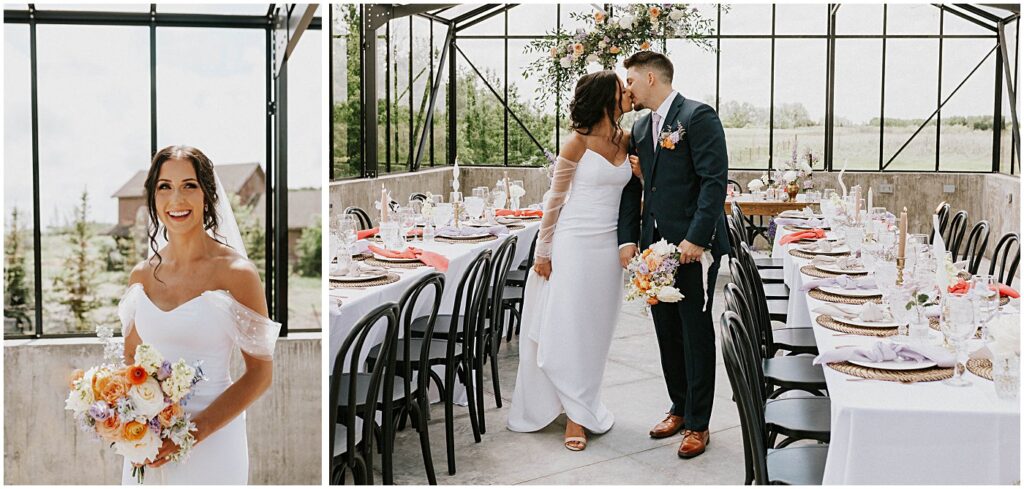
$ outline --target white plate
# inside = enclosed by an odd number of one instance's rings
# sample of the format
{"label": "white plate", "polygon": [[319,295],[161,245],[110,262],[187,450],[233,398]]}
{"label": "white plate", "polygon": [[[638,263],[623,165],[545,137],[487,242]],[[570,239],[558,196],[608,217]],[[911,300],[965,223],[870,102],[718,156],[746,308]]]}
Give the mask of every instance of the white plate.
{"label": "white plate", "polygon": [[386,257],[376,254],[372,255],[376,260],[384,262],[397,263],[407,263],[418,262],[421,261],[417,258],[394,258]]}
{"label": "white plate", "polygon": [[853,275],[863,275],[868,273],[868,271],[864,269],[856,270],[849,270],[841,269],[836,265],[813,265],[820,270],[831,273]]}
{"label": "white plate", "polygon": [[937,365],[934,361],[927,360],[923,360],[919,362],[905,361],[871,362],[851,360],[848,363],[864,367],[886,370],[901,371],[918,370],[933,367]]}
{"label": "white plate", "polygon": [[532,220],[541,219],[541,216],[515,216],[509,215],[511,216],[501,216],[501,217],[509,219],[520,220]]}
{"label": "white plate", "polygon": [[849,253],[852,251],[846,246],[839,246],[837,247],[833,247],[831,251],[822,251],[814,249],[806,249],[803,247],[797,248],[802,251],[809,254],[824,255],[837,255]]}
{"label": "white plate", "polygon": [[847,290],[840,287],[832,286],[827,286],[823,287],[819,287],[820,290],[832,294],[849,297],[881,297],[881,292],[877,289],[863,289]]}
{"label": "white plate", "polygon": [[478,239],[490,236],[490,233],[479,233],[475,234],[456,236],[438,235],[439,237],[443,237],[448,239],[461,240],[471,240]]}
{"label": "white plate", "polygon": [[495,225],[496,224],[492,224],[484,222],[474,222],[470,221],[472,222],[468,222],[462,223],[465,225],[471,227],[488,228]]}
{"label": "white plate", "polygon": [[895,328],[899,326],[897,323],[884,321],[878,322],[870,322],[862,320],[858,318],[853,319],[833,316],[831,317],[836,321],[847,325],[868,328]]}
{"label": "white plate", "polygon": [[365,282],[387,277],[386,271],[381,273],[375,273],[365,274],[358,276],[350,276],[330,275],[329,278],[332,281],[351,283]]}

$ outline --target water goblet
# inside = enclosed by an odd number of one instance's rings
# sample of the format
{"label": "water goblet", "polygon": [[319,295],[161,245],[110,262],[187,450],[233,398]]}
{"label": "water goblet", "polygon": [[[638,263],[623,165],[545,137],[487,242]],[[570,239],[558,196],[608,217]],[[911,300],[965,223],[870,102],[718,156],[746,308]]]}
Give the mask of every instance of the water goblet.
{"label": "water goblet", "polygon": [[942,382],[946,384],[959,387],[973,385],[970,381],[962,377],[963,368],[960,361],[967,339],[974,335],[977,328],[973,317],[974,309],[971,303],[971,297],[964,295],[945,294],[943,298],[942,313],[940,320],[940,329],[955,349],[956,360],[953,377]]}
{"label": "water goblet", "polygon": [[997,316],[999,308],[999,295],[997,283],[993,276],[985,274],[980,274],[972,277],[970,284],[970,293],[975,298],[976,312],[975,318],[982,333],[982,340],[988,341],[988,324]]}

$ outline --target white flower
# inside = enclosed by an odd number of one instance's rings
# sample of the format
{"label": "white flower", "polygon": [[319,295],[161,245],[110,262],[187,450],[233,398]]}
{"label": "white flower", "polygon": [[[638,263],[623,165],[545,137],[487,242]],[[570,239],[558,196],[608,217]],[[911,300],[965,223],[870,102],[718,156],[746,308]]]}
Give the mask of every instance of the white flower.
{"label": "white flower", "polygon": [[82,388],[72,389],[69,394],[65,404],[65,409],[74,412],[76,415],[87,411],[95,401],[91,387],[87,388]]}
{"label": "white flower", "polygon": [[516,185],[511,185],[510,190],[510,196],[513,198],[520,198],[525,196],[525,191],[522,186]]}
{"label": "white flower", "polygon": [[678,302],[684,297],[679,290],[674,287],[664,287],[659,290],[657,294],[657,298],[660,302],[667,303]]}
{"label": "white flower", "polygon": [[806,176],[810,176],[813,172],[813,170],[811,166],[805,161],[801,161],[797,164],[800,170]]}
{"label": "white flower", "polygon": [[571,65],[571,58],[567,57],[560,59],[560,67],[568,69]]}
{"label": "white flower", "polygon": [[128,396],[132,401],[134,405],[136,415],[144,416],[148,419],[154,417],[164,409],[164,397],[159,383],[151,377],[142,384],[133,386],[129,389]]}
{"label": "white flower", "polygon": [[785,182],[790,183],[795,182],[798,177],[798,175],[796,171],[790,170],[788,171],[787,171],[783,174],[782,178]]}
{"label": "white flower", "polygon": [[589,64],[596,63],[599,61],[599,57],[595,54],[591,54],[586,57],[586,62]]}
{"label": "white flower", "polygon": [[604,49],[607,47],[607,43],[603,40],[602,40],[598,42],[598,47],[603,50]]}
{"label": "white flower", "polygon": [[184,360],[180,360],[172,365],[172,371],[170,376],[164,380],[161,387],[164,393],[170,398],[172,402],[177,402],[189,393],[192,385],[192,381],[195,376],[195,370],[186,364]]}
{"label": "white flower", "polygon": [[625,14],[619,18],[618,22],[620,27],[626,29],[632,27],[634,20],[633,16],[629,14]]}
{"label": "white flower", "polygon": [[144,463],[147,459],[151,460],[155,458],[158,452],[162,442],[158,434],[150,428],[147,432],[140,440],[132,442],[128,441],[119,441],[114,443],[115,451],[126,458],[130,462],[139,464]]}
{"label": "white flower", "polygon": [[752,192],[760,191],[764,186],[764,182],[760,179],[752,179],[747,185],[748,190]]}
{"label": "white flower", "polygon": [[137,346],[134,357],[136,364],[142,366],[149,375],[154,375],[159,370],[164,359],[160,353],[150,345],[144,343]]}
{"label": "white flower", "polygon": [[988,333],[992,340],[988,346],[994,355],[1020,355],[1020,325],[1013,315],[1001,315],[989,324],[988,329]]}
{"label": "white flower", "polygon": [[678,21],[682,19],[685,15],[683,11],[681,10],[674,10],[669,13],[669,18],[674,21]]}
{"label": "white flower", "polygon": [[650,248],[655,255],[660,256],[667,256],[673,253],[676,249],[675,245],[670,244],[664,239],[652,244]]}

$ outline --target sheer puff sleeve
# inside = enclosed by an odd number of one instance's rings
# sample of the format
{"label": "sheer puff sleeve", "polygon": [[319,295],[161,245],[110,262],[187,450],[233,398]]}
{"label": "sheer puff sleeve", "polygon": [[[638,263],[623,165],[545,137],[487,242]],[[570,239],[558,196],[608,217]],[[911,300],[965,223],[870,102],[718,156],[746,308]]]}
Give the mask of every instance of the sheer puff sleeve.
{"label": "sheer puff sleeve", "polygon": [[538,235],[535,253],[535,260],[539,262],[550,262],[553,236],[560,211],[566,202],[573,178],[579,163],[567,159],[563,157],[558,157],[553,171],[551,187],[545,195],[544,212]]}
{"label": "sheer puff sleeve", "polygon": [[219,290],[220,293],[208,293],[212,303],[220,310],[230,315],[233,320],[227,325],[226,331],[242,351],[255,358],[266,361],[272,361],[275,346],[281,326],[281,324],[270,319],[238,302],[229,292]]}
{"label": "sheer puff sleeve", "polygon": [[143,292],[142,284],[136,283],[129,286],[123,295],[118,305],[118,314],[122,327],[122,336],[127,338],[134,328],[134,322],[137,305],[140,297]]}

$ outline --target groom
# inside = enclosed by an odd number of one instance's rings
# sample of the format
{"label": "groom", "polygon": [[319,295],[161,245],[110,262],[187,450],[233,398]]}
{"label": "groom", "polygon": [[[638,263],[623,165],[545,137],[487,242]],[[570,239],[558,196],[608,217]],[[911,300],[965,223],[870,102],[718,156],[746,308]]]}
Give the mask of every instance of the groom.
{"label": "groom", "polygon": [[[714,392],[715,360],[715,337],[711,306],[721,256],[729,252],[724,207],[727,186],[728,158],[723,128],[715,111],[705,104],[685,98],[672,88],[673,65],[665,55],[642,50],[623,61],[628,73],[626,83],[635,110],[650,109],[650,113],[638,118],[631,133],[630,154],[638,156],[643,179],[635,177],[623,189],[618,220],[618,238],[623,266],[638,252],[637,243],[644,249],[663,238],[679,247],[681,265],[677,271],[676,286],[685,297],[680,302],[655,304],[652,308],[663,371],[672,405],[666,418],[651,430],[650,437],[665,438],[683,431],[683,439],[678,451],[678,457],[691,458],[703,453],[709,441],[708,428]],[[714,261],[707,273],[708,298],[705,308],[701,258],[706,249],[711,251]]]}

